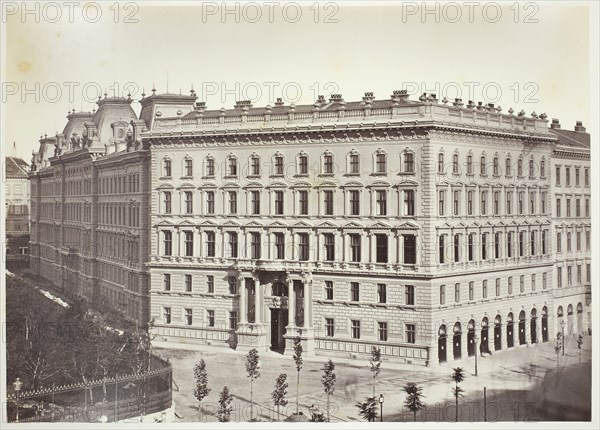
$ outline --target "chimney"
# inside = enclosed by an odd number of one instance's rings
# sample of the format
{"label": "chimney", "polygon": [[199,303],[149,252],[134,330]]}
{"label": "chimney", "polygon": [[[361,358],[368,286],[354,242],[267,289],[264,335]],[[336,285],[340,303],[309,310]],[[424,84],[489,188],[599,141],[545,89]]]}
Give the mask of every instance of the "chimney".
{"label": "chimney", "polygon": [[574,131],[579,132],[586,132],[586,128],[583,126],[582,121],[576,121],[576,125],[575,126]]}
{"label": "chimney", "polygon": [[559,119],[555,118],[553,118],[550,126],[552,130],[553,129],[560,129],[561,127],[560,122],[559,124]]}
{"label": "chimney", "polygon": [[276,99],[275,106],[279,107],[284,106],[285,103],[284,102],[281,97],[280,97]]}

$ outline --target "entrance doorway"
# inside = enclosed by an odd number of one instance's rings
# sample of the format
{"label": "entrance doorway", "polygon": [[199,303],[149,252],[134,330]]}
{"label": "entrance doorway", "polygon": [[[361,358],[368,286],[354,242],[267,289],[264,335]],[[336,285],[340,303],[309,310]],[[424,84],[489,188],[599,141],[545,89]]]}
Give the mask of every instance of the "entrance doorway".
{"label": "entrance doorway", "polygon": [[468,324],[467,341],[468,349],[467,347],[468,356],[471,357],[475,355],[476,348],[475,341],[475,325],[474,320],[470,320]]}
{"label": "entrance doorway", "polygon": [[284,336],[288,322],[288,309],[270,309],[271,313],[271,350],[281,352],[285,349],[285,341]]}
{"label": "entrance doorway", "polygon": [[462,359],[461,354],[461,344],[462,340],[461,339],[462,337],[461,326],[459,322],[458,322],[454,325],[453,332],[454,332],[453,337],[453,356],[454,360]]}
{"label": "entrance doorway", "polygon": [[513,324],[513,316],[512,312],[508,314],[507,321],[507,330],[506,334],[507,340],[507,348],[510,348],[514,346],[514,338],[513,333],[514,329]]}
{"label": "entrance doorway", "polygon": [[502,316],[498,315],[495,317],[494,326],[494,347],[495,351],[498,351],[502,349],[502,337],[501,339],[502,325],[501,317]]}
{"label": "entrance doorway", "polygon": [[438,355],[439,363],[443,363],[447,361],[447,355],[446,346],[447,342],[446,327],[447,326],[443,325],[439,327],[438,337]]}
{"label": "entrance doorway", "polygon": [[542,317],[541,321],[542,329],[542,342],[548,342],[548,314],[547,307],[542,308]]}
{"label": "entrance doorway", "polygon": [[526,344],[526,338],[525,327],[526,323],[525,318],[526,320],[525,312],[521,311],[519,315],[519,321],[518,325],[519,329],[519,344],[522,345]]}

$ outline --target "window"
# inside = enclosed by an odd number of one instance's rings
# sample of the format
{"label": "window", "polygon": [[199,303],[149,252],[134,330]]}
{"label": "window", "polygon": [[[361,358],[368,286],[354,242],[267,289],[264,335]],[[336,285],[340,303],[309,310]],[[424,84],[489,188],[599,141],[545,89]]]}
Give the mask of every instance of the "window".
{"label": "window", "polygon": [[386,173],[387,171],[386,154],[381,152],[376,154],[376,173]]}
{"label": "window", "polygon": [[486,158],[485,156],[481,156],[480,159],[480,175],[482,176],[486,176],[487,174]]}
{"label": "window", "polygon": [[571,252],[571,239],[572,235],[571,232],[568,232],[567,235],[567,252]]}
{"label": "window", "polygon": [[309,237],[308,233],[300,233],[298,234],[299,240],[299,260],[302,261],[308,261],[309,259]]}
{"label": "window", "polygon": [[575,186],[579,186],[580,184],[580,170],[579,168],[575,168]]}
{"label": "window", "polygon": [[333,337],[334,335],[334,319],[332,318],[325,318],[325,335],[328,337]]}
{"label": "window", "polygon": [[454,247],[453,252],[454,258],[454,262],[459,262],[460,260],[460,236],[459,234],[455,234],[453,239],[454,241]]}
{"label": "window", "polygon": [[349,172],[347,173],[354,174],[359,174],[360,172],[360,161],[359,154],[353,153],[349,155]]}
{"label": "window", "polygon": [[260,192],[258,191],[251,191],[251,214],[254,215],[259,215],[260,213]]}
{"label": "window", "polygon": [[192,214],[193,212],[193,193],[188,191],[187,190],[184,194],[184,198],[185,212],[187,214]]}
{"label": "window", "polygon": [[555,172],[556,180],[556,186],[560,186],[561,184],[561,168],[562,167],[558,166],[556,168],[556,174]]}
{"label": "window", "polygon": [[473,215],[473,199],[474,191],[468,191],[467,194],[467,215]]}
{"label": "window", "polygon": [[460,200],[460,192],[458,191],[454,191],[453,194],[453,215],[457,216],[458,214],[459,216]]}
{"label": "window", "polygon": [[171,214],[172,210],[172,193],[169,191],[167,191],[163,193],[163,209],[165,214]]}
{"label": "window", "polygon": [[591,264],[587,263],[586,266],[586,283],[589,284],[591,283]]}
{"label": "window", "polygon": [[229,232],[228,234],[229,256],[232,258],[237,258],[238,256],[238,233],[236,232]]}
{"label": "window", "polygon": [[495,283],[495,293],[496,297],[499,297],[501,292],[501,283],[500,278],[496,278]]}
{"label": "window", "polygon": [[275,259],[283,259],[285,258],[285,254],[284,233],[275,233]]}
{"label": "window", "polygon": [[308,173],[308,156],[306,155],[300,155],[298,158],[298,173],[301,175],[307,175]]}
{"label": "window", "polygon": [[[214,276],[212,275],[207,275],[207,293],[212,294],[214,293],[214,285],[215,287],[214,280]],[[228,277],[231,278],[233,277]]]}
{"label": "window", "polygon": [[299,215],[308,215],[308,191],[304,190],[301,190],[298,192],[299,196],[299,211],[300,211]]}
{"label": "window", "polygon": [[359,287],[359,283],[357,282],[351,282],[351,301],[357,302],[360,300]]}
{"label": "window", "polygon": [[358,320],[351,320],[351,337],[354,339],[360,339],[360,321]]}
{"label": "window", "polygon": [[325,261],[334,261],[335,251],[334,238],[334,234],[330,233],[325,233],[324,235],[323,233],[324,241]]}
{"label": "window", "polygon": [[557,233],[557,239],[556,248],[558,253],[561,253],[562,251],[562,233]]}
{"label": "window", "polygon": [[562,287],[562,267],[557,267],[557,287],[560,288]]}
{"label": "window", "polygon": [[237,311],[229,311],[229,328],[232,330],[237,330],[237,322],[238,320],[237,315]]}
{"label": "window", "polygon": [[488,292],[488,282],[487,280],[483,280],[482,285],[482,296],[484,299],[487,298]]}
{"label": "window", "polygon": [[387,302],[387,284],[383,284],[379,283],[381,284],[377,284],[377,297],[378,303],[382,303],[382,304]]}
{"label": "window", "polygon": [[378,338],[380,342],[386,342],[387,340],[387,323],[385,322],[378,322],[377,325]]}
{"label": "window", "polygon": [[185,291],[188,292],[192,292],[192,275],[190,274],[185,274],[184,278],[185,282]]}
{"label": "window", "polygon": [[333,210],[334,204],[333,197],[334,199],[334,194],[332,190],[325,190],[324,192],[323,190],[324,204],[324,209],[325,215],[333,215]]}
{"label": "window", "polygon": [[207,310],[207,323],[208,327],[215,327],[215,311],[213,310]]}
{"label": "window", "polygon": [[215,257],[215,232],[210,231],[206,231],[206,251],[207,257]]}
{"label": "window", "polygon": [[469,301],[473,301],[474,299],[474,283],[475,282],[471,281],[469,283]]}
{"label": "window", "polygon": [[351,234],[349,235],[350,239],[351,262],[360,262],[361,260],[361,236],[358,234]]}
{"label": "window", "polygon": [[585,233],[586,241],[586,250],[590,250],[590,231],[586,231]]}
{"label": "window", "polygon": [[377,190],[376,193],[376,214],[379,216],[383,216],[387,214],[387,191],[383,190]]}
{"label": "window", "polygon": [[249,174],[252,176],[260,176],[260,158],[257,156],[251,156],[250,159],[250,170]]}
{"label": "window", "polygon": [[542,248],[542,255],[544,255],[548,253],[547,250],[547,238],[548,234],[547,230],[543,230],[542,233],[542,244],[541,242]]}
{"label": "window", "polygon": [[505,174],[507,177],[512,175],[512,169],[511,160],[510,158],[506,158],[505,165]]}
{"label": "window", "polygon": [[512,295],[513,293],[513,277],[511,276],[512,277],[508,277],[508,295]]}
{"label": "window", "polygon": [[184,234],[184,238],[185,256],[193,256],[194,240],[194,236],[193,232],[189,231],[185,231]]}
{"label": "window", "polygon": [[472,157],[473,156],[469,155],[467,157],[467,174],[469,175],[473,175],[473,164]]}
{"label": "window", "polygon": [[209,177],[214,177],[215,175],[215,160],[212,158],[207,158],[206,161],[206,176]]}
{"label": "window", "polygon": [[520,293],[524,293],[525,287],[525,277],[526,276],[522,275],[520,277],[519,283],[520,281],[519,289],[520,287]]}
{"label": "window", "polygon": [[565,167],[565,184],[566,186],[570,186],[570,167]]}
{"label": "window", "polygon": [[163,162],[163,176],[166,177],[171,177],[172,173],[171,168],[172,164],[171,160],[165,159]]}
{"label": "window", "polygon": [[228,172],[229,176],[237,176],[237,159],[234,157],[230,156],[228,159]]}
{"label": "window", "polygon": [[487,257],[487,233],[482,233],[481,238],[481,254],[482,260],[485,260]]}
{"label": "window", "polygon": [[284,213],[284,192],[282,191],[275,191],[275,215],[283,215]]}
{"label": "window", "polygon": [[506,194],[506,201],[505,212],[507,215],[511,215],[512,213],[512,206],[513,192],[511,191],[507,191]]}
{"label": "window", "polygon": [[360,210],[359,191],[357,190],[350,190],[349,192],[350,204],[350,215],[358,215],[360,214]]}
{"label": "window", "polygon": [[171,256],[172,254],[172,232],[170,231],[163,231],[163,247],[164,255],[167,256]]}
{"label": "window", "polygon": [[468,236],[468,259],[469,261],[473,261],[474,259],[474,238],[475,234],[474,233],[470,233]]}
{"label": "window", "polygon": [[279,155],[274,157],[274,170],[275,170],[274,174],[278,176],[279,176],[283,175],[284,169],[284,160],[283,156]]}
{"label": "window", "polygon": [[333,281],[325,281],[325,299],[328,300],[333,300],[334,296]]}
{"label": "window", "polygon": [[520,159],[518,160],[517,169],[517,175],[518,177],[522,177],[523,175],[523,163],[522,159]]}
{"label": "window", "polygon": [[458,154],[454,154],[453,157],[453,174],[458,174],[459,172],[459,158]]}
{"label": "window", "polygon": [[256,232],[252,232],[251,235],[251,258],[254,259],[260,259],[261,257],[261,251],[260,234]]}
{"label": "window", "polygon": [[237,192],[235,191],[229,191],[228,194],[229,210],[229,214],[233,215],[237,214]]}
{"label": "window", "polygon": [[193,313],[192,309],[186,308],[185,311],[185,324],[188,325],[192,325],[193,319]]}
{"label": "window", "polygon": [[493,175],[495,176],[499,176],[499,161],[497,157],[494,157],[493,160]]}
{"label": "window", "polygon": [[576,217],[580,217],[581,215],[580,206],[580,200],[578,197],[575,201],[575,207]]}
{"label": "window", "polygon": [[530,249],[531,255],[535,255],[537,250],[537,233],[536,231],[532,231],[531,233],[530,231],[530,245],[531,251]]}
{"label": "window", "polygon": [[584,183],[585,187],[589,187],[589,169],[585,168],[587,169],[584,169]]}
{"label": "window", "polygon": [[535,291],[536,287],[536,274],[531,274],[531,290],[534,291]]}
{"label": "window", "polygon": [[188,158],[186,158],[184,164],[184,172],[185,172],[184,176],[188,177],[192,177],[193,175],[193,160]]}
{"label": "window", "polygon": [[535,160],[531,159],[529,161],[529,176],[530,178],[534,177],[534,161]]}
{"label": "window", "polygon": [[438,203],[439,214],[440,216],[444,216],[445,214],[445,210],[444,212],[445,206],[445,190],[440,190],[438,193],[439,198]]}
{"label": "window", "polygon": [[404,172],[407,173],[414,173],[414,154],[409,152],[404,153]]}
{"label": "window", "polygon": [[561,217],[561,198],[556,198],[556,215],[557,217]]}
{"label": "window", "polygon": [[499,215],[499,205],[500,193],[499,191],[495,191],[493,194],[493,209],[494,215]]}
{"label": "window", "polygon": [[540,213],[542,214],[546,214],[546,212],[547,206],[546,208],[547,193],[545,192],[541,192],[541,202]]}
{"label": "window", "polygon": [[206,210],[206,214],[214,214],[215,210],[215,195],[214,191],[207,191],[206,194],[206,203],[207,205]]}
{"label": "window", "polygon": [[403,235],[404,243],[403,251],[404,259],[404,264],[416,264],[416,235]]}
{"label": "window", "polygon": [[507,257],[512,259],[513,255],[514,244],[513,237],[513,232],[508,232],[507,235]]}
{"label": "window", "polygon": [[440,305],[444,305],[445,303],[445,285],[441,285],[439,289],[439,301]]}
{"label": "window", "polygon": [[228,286],[229,294],[234,295],[238,294],[237,293],[237,280],[236,276],[229,276],[228,279]]}
{"label": "window", "polygon": [[376,242],[376,263],[388,263],[388,236],[385,234],[375,234]]}
{"label": "window", "polygon": [[585,200],[585,217],[590,217],[590,200],[591,199],[587,198]]}
{"label": "window", "polygon": [[460,302],[460,283],[456,283],[454,287],[454,298],[456,303]]}
{"label": "window", "polygon": [[411,305],[411,306],[415,304],[415,287],[411,285],[407,285],[406,287],[405,285],[405,304],[407,305]]}
{"label": "window", "polygon": [[520,231],[519,234],[519,257],[523,257],[524,256],[525,240],[525,233],[524,231]]}
{"label": "window", "polygon": [[438,246],[439,262],[441,263],[445,263],[445,235],[440,235],[438,241]]}
{"label": "window", "polygon": [[500,258],[500,234],[501,233],[498,232],[494,233],[494,258]]}
{"label": "window", "polygon": [[171,274],[163,274],[163,287],[164,291],[170,291],[171,289]]}
{"label": "window", "polygon": [[533,214],[537,213],[535,211],[535,207],[536,193],[534,192],[530,192],[530,198],[529,213],[533,215]]}
{"label": "window", "polygon": [[413,190],[405,190],[404,193],[404,210],[405,208],[404,214],[407,216],[414,216],[415,214],[415,191]]}
{"label": "window", "polygon": [[481,215],[486,215],[487,211],[487,191],[481,191],[481,195],[480,212]]}
{"label": "window", "polygon": [[566,217],[569,218],[571,217],[571,200],[572,199],[568,198],[566,200]]}
{"label": "window", "polygon": [[412,344],[416,343],[416,326],[413,324],[405,324],[405,329],[406,343],[410,343]]}
{"label": "window", "polygon": [[542,159],[540,162],[540,175],[543,179],[544,178],[546,177],[545,166],[545,160]]}
{"label": "window", "polygon": [[524,192],[520,191],[522,192],[518,192],[518,209],[519,215],[523,215],[524,213]]}
{"label": "window", "polygon": [[166,324],[171,324],[171,308],[169,307],[164,307],[163,310],[163,323]]}
{"label": "window", "polygon": [[443,153],[439,153],[438,156],[438,173],[444,173],[444,155]]}
{"label": "window", "polygon": [[334,167],[333,155],[329,154],[325,154],[323,157],[323,173],[326,174],[333,174],[333,165]]}

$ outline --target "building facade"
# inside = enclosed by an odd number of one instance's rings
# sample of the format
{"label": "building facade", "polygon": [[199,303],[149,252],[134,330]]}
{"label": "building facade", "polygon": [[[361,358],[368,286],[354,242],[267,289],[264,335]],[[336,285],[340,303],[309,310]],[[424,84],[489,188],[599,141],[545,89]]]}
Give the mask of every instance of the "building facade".
{"label": "building facade", "polygon": [[17,262],[27,262],[29,251],[29,192],[28,175],[29,165],[23,160],[17,157],[9,156],[5,158],[5,214],[6,260],[8,263]]}
{"label": "building facade", "polygon": [[[92,168],[90,239],[96,272],[90,272],[87,295],[110,298],[112,304],[127,302],[126,310],[141,302],[142,315],[153,319],[157,338],[177,342],[200,342],[289,353],[294,338],[300,337],[306,353],[367,355],[373,346],[380,346],[383,355],[408,362],[428,364],[468,357],[482,351],[503,350],[552,340],[562,321],[557,304],[564,296],[577,307],[580,290],[559,290],[557,269],[563,262],[556,252],[557,221],[553,213],[557,191],[553,179],[561,139],[547,124],[546,115],[504,114],[494,105],[440,101],[432,93],[411,101],[405,91],[396,91],[387,99],[378,100],[369,92],[358,102],[347,102],[339,95],[319,99],[312,105],[286,105],[279,99],[273,106],[255,107],[243,100],[232,109],[210,110],[195,96],[153,93],[142,98],[140,117],[117,124],[132,144],[110,152],[99,144],[95,159],[84,162]],[[49,160],[50,166],[34,173],[32,179],[73,163],[85,149],[76,147]],[[118,192],[118,166],[141,174],[139,192]],[[139,207],[138,226],[123,226],[130,207]],[[78,190],[73,198],[61,197],[65,204],[80,204],[83,196]],[[586,322],[572,324],[572,333],[583,332]],[[581,313],[584,319],[590,302],[582,300]],[[56,262],[53,270],[64,271],[65,262]],[[140,294],[130,293],[132,283],[141,287]],[[590,255],[576,253],[582,265]],[[63,182],[72,176],[61,169]],[[111,269],[121,274],[109,279]]]}

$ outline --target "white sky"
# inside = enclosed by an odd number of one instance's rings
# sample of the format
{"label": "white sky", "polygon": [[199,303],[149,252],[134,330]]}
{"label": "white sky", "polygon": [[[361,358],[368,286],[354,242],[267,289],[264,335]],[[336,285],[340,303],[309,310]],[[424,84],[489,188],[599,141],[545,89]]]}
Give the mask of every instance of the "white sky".
{"label": "white sky", "polygon": [[[582,120],[590,132],[597,133],[596,125],[591,123],[590,103],[598,103],[590,85],[589,9],[581,3],[539,2],[520,5],[516,24],[513,1],[502,8],[500,19],[495,24],[496,10],[490,6],[484,14],[484,1],[474,7],[472,23],[466,6],[458,23],[448,22],[455,19],[456,9],[439,5],[440,23],[433,13],[422,18],[423,6],[420,1],[403,6],[388,3],[383,6],[351,6],[339,2],[321,7],[315,24],[315,8],[302,8],[300,21],[291,24],[297,12],[290,6],[284,14],[283,1],[274,7],[272,24],[264,7],[260,21],[251,24],[256,8],[240,10],[239,23],[233,14],[222,17],[222,2],[208,4],[217,9],[215,16],[201,7],[131,3],[140,9],[121,7],[117,24],[108,2],[103,6],[101,18],[95,23],[83,19],[82,6],[75,6],[73,23],[69,22],[68,9],[63,9],[61,18],[55,23],[56,10],[40,9],[38,17],[4,9],[2,19],[6,21],[3,97],[4,121],[4,148],[17,141],[17,154],[29,162],[41,133],[53,135],[65,127],[67,110],[92,110],[93,102],[83,100],[82,87],[87,86],[90,100],[100,87],[112,95],[112,83],[117,82],[115,92],[125,94],[129,89],[138,100],[143,86],[149,94],[154,81],[159,93],[166,91],[168,74],[169,92],[188,94],[191,83],[209,108],[232,107],[236,100],[256,97],[258,88],[262,95],[255,105],[265,105],[282,96],[289,102],[313,103],[317,94],[341,93],[346,100],[360,100],[365,91],[373,91],[378,99],[388,98],[394,89],[436,92],[440,99],[445,95],[453,99],[459,85],[464,101],[495,101],[506,112],[509,108],[547,114],[560,119],[563,128],[572,129],[576,120]],[[123,22],[129,12],[138,23]],[[69,85],[73,86],[73,100],[69,101]],[[338,22],[324,23],[327,15]],[[93,18],[94,10],[88,10],[88,20]],[[527,17],[539,22],[524,23]],[[482,90],[487,83],[487,97]],[[497,101],[497,89],[502,91]],[[139,112],[137,101],[133,108]]]}

